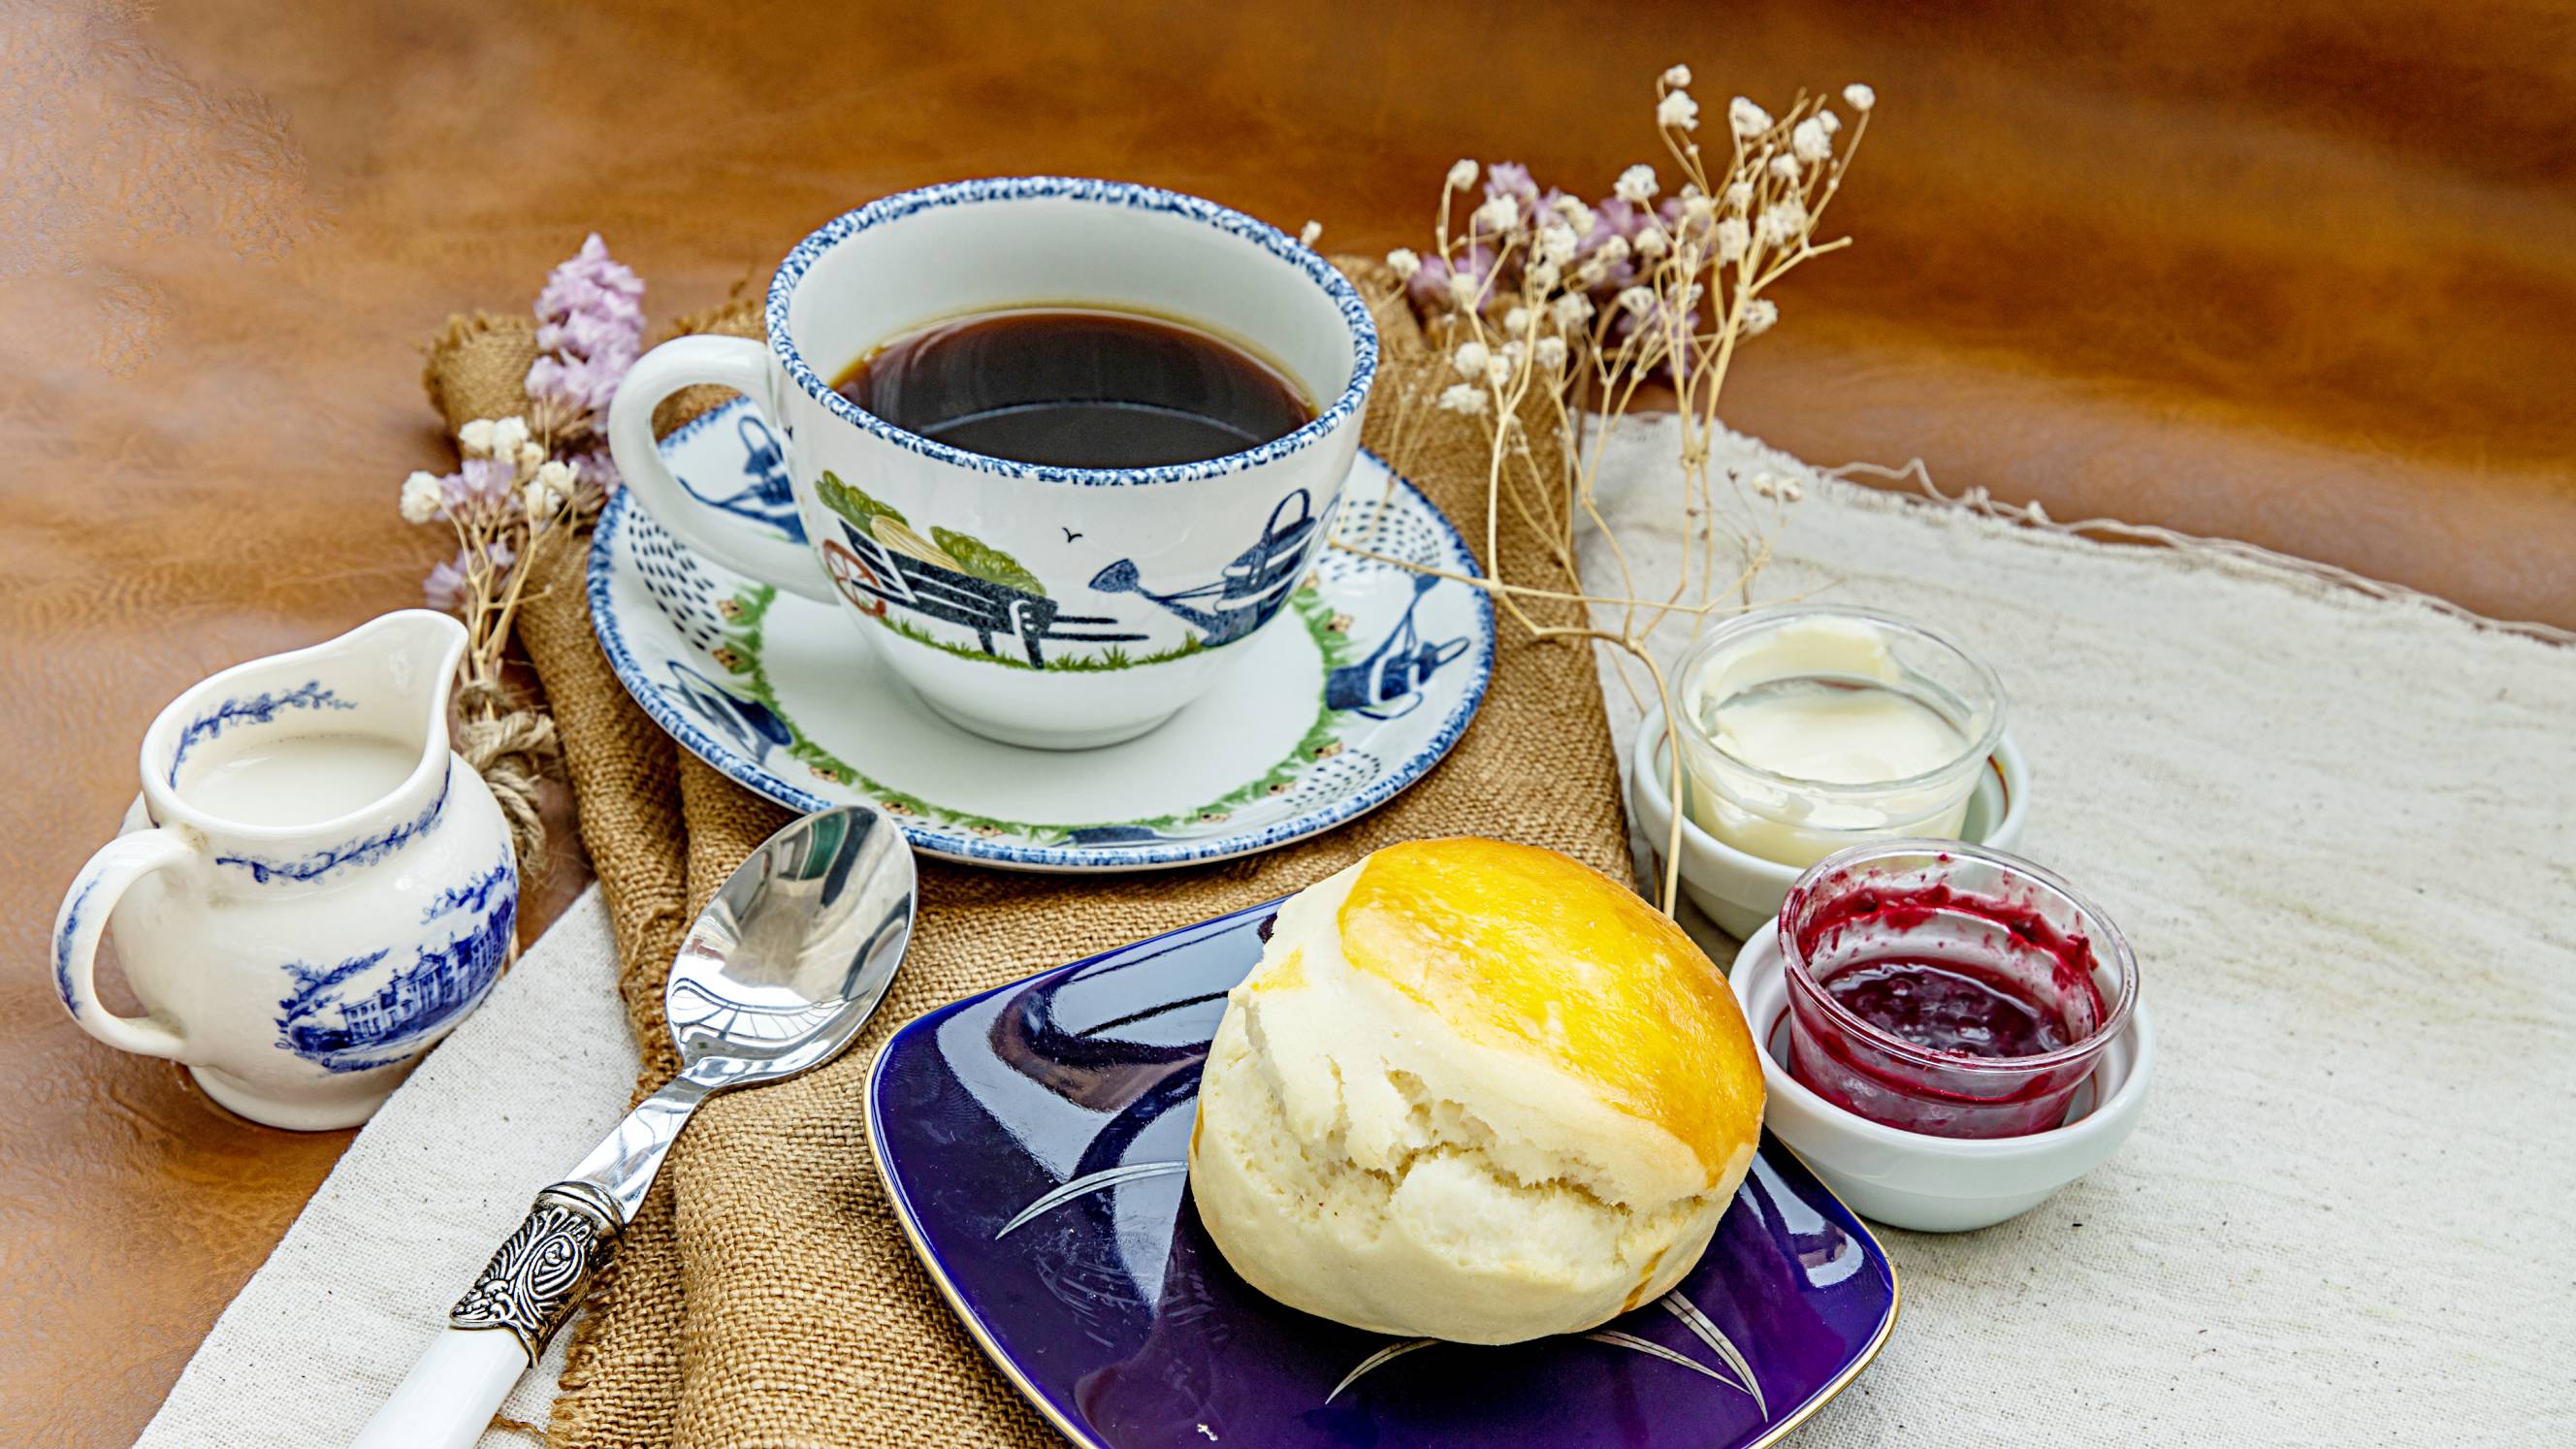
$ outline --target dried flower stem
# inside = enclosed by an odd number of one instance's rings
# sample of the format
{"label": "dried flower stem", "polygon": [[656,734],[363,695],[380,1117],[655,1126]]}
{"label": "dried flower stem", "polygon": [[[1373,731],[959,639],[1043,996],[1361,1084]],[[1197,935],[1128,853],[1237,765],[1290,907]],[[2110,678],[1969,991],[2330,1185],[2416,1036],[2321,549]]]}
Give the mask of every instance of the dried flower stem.
{"label": "dried flower stem", "polygon": [[[1524,166],[1483,167],[1483,194],[1457,226],[1456,206],[1477,184],[1480,167],[1463,159],[1447,171],[1427,257],[1402,248],[1387,257],[1459,381],[1419,380],[1397,402],[1394,436],[1402,439],[1432,408],[1476,418],[1489,438],[1484,580],[1427,570],[1485,590],[1505,616],[1536,640],[1585,640],[1612,647],[1621,682],[1642,702],[1627,661],[1642,666],[1669,721],[1677,721],[1671,687],[1649,644],[1661,627],[1679,618],[1695,633],[1711,615],[1748,609],[1797,483],[1712,472],[1720,396],[1740,344],[1775,325],[1779,308],[1765,293],[1800,264],[1850,245],[1850,239],[1813,240],[1867,127],[1876,94],[1856,84],[1841,94],[1856,119],[1848,125],[1825,99],[1801,93],[1779,118],[1740,96],[1727,108],[1728,155],[1713,167],[1696,138],[1700,114],[1685,67],[1671,67],[1657,81],[1656,129],[1683,182],[1661,205],[1653,168],[1631,165],[1599,204],[1539,189]],[[1678,574],[1661,594],[1647,587],[1599,505],[1600,471],[1619,424],[1650,380],[1670,384],[1679,416],[1680,522],[1684,545]],[[1668,913],[1676,908],[1683,774],[1678,723],[1667,729],[1673,817],[1659,902]],[[1502,578],[1501,530],[1507,516],[1537,540],[1552,579],[1536,582]],[[1616,593],[1586,592],[1579,565],[1585,537],[1599,538],[1618,577]],[[1581,604],[1584,624],[1543,623],[1524,603]],[[1347,540],[1340,546],[1386,562],[1405,562]],[[1731,541],[1735,565],[1720,563],[1721,544]]]}

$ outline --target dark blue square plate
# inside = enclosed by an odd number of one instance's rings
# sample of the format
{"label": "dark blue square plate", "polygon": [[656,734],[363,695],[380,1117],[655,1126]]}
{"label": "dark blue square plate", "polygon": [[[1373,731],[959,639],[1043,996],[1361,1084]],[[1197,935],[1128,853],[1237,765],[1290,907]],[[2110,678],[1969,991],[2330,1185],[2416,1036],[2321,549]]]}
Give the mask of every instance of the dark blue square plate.
{"label": "dark blue square plate", "polygon": [[1740,1449],[1778,1441],[1867,1366],[1894,1327],[1900,1295],[1895,1272],[1869,1231],[1769,1135],[1703,1259],[1676,1291],[1591,1333],[1496,1349],[1387,1337],[1341,1326],[1279,1305],[1236,1278],[1204,1235],[1186,1193],[1185,1159],[1203,1057],[1230,989],[1259,959],[1265,904],[1126,947],[933,1011],[898,1030],[873,1065],[867,1085],[868,1132],[896,1214],[929,1276],[1003,1374],[1076,1444],[1112,1449],[1508,1446]]}

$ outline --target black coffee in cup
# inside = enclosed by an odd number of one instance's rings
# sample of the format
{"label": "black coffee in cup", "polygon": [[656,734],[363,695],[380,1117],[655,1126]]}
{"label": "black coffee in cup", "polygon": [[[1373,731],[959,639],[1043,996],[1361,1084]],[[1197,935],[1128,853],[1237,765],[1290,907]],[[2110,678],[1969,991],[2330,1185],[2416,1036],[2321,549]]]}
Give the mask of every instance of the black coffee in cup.
{"label": "black coffee in cup", "polygon": [[1142,468],[1202,461],[1258,447],[1312,422],[1318,414],[1304,392],[1282,369],[1207,329],[1170,318],[1103,306],[1051,305],[985,311],[944,320],[892,338],[854,362],[834,383],[835,390],[865,411],[912,433],[970,452],[1027,463],[1091,469]]}

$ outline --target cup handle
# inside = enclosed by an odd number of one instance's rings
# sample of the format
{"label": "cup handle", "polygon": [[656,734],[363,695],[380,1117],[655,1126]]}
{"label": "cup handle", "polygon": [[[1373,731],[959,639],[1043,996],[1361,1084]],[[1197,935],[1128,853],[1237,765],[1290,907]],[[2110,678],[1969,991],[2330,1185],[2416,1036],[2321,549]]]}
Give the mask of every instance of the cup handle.
{"label": "cup handle", "polygon": [[811,551],[802,543],[767,535],[746,520],[700,502],[683,488],[662,460],[653,432],[653,414],[660,401],[684,387],[709,383],[730,388],[764,404],[770,396],[768,347],[748,338],[695,334],[667,341],[640,358],[622,378],[608,413],[608,439],[618,471],[656,521],[696,551],[731,570],[824,603],[836,598]]}
{"label": "cup handle", "polygon": [[151,872],[181,864],[197,856],[195,848],[170,828],[153,828],[120,836],[103,847],[88,861],[72,885],[57,916],[52,937],[55,981],[62,1001],[80,1027],[105,1044],[130,1053],[179,1060],[186,1048],[182,1035],[157,1021],[126,1018],[110,1013],[97,997],[94,981],[96,949],[105,926],[119,900],[136,880]]}

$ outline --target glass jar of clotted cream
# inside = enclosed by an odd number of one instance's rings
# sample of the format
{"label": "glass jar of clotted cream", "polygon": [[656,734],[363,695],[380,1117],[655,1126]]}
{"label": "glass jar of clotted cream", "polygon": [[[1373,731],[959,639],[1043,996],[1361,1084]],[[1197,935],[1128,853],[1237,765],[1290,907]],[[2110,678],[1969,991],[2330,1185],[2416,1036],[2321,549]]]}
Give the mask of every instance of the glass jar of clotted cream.
{"label": "glass jar of clotted cream", "polygon": [[1978,779],[2002,734],[2006,700],[1993,670],[1951,642],[1917,624],[1865,609],[1800,605],[1753,611],[1714,628],[1678,663],[1671,682],[1692,819],[1717,839],[1749,854],[1786,865],[1807,866],[1854,844],[1895,836],[1956,838]]}

